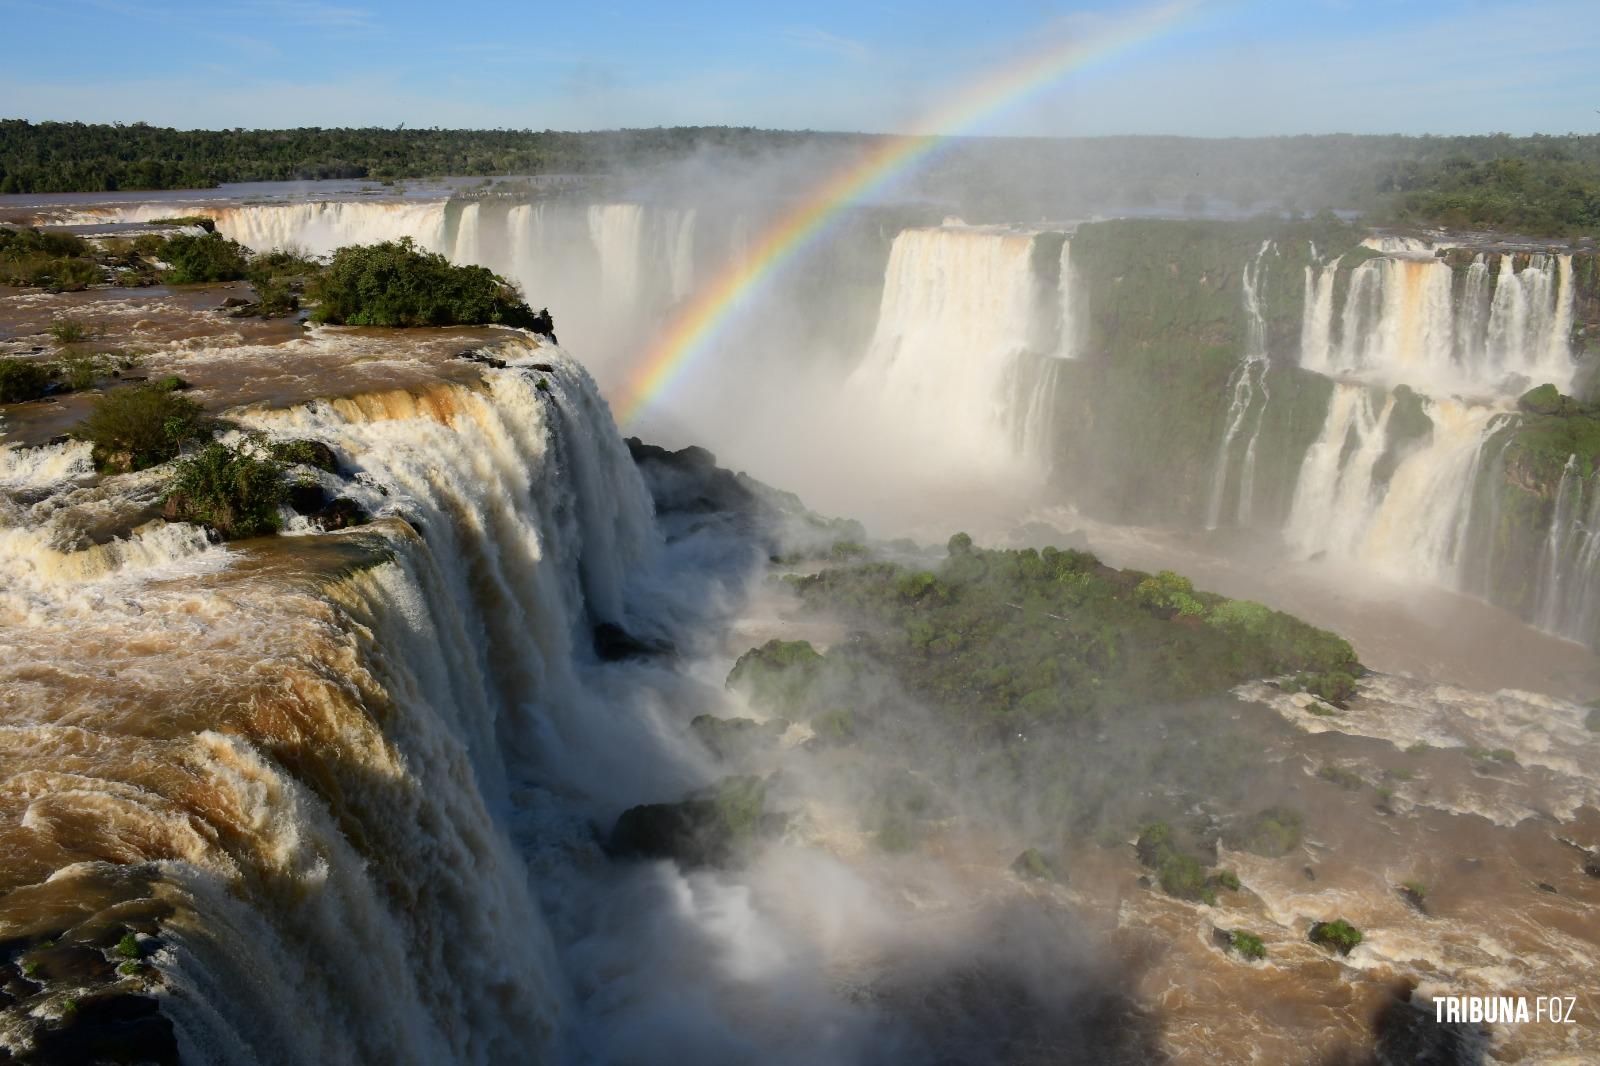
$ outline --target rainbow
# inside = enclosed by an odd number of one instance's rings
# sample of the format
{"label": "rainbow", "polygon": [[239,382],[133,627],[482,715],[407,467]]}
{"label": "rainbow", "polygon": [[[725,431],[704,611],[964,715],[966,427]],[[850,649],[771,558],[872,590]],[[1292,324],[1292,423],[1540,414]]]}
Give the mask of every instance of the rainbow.
{"label": "rainbow", "polygon": [[1176,0],[1129,17],[1099,36],[1050,47],[977,83],[916,125],[931,132],[885,137],[878,145],[812,191],[762,233],[746,252],[700,289],[663,330],[623,382],[616,399],[619,420],[627,424],[689,368],[754,289],[813,242],[841,210],[871,194],[930,155],[949,135],[966,131],[994,113],[1022,101],[1061,78],[1177,29],[1197,8],[1200,0]]}

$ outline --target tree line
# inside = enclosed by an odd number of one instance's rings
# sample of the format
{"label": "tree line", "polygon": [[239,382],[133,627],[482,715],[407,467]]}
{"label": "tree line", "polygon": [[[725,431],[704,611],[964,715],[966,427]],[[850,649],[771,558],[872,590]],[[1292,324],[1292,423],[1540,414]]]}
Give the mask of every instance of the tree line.
{"label": "tree line", "polygon": [[[1514,230],[1534,235],[1600,232],[1600,135],[1403,136],[1338,134],[1253,138],[1121,137],[960,139],[918,171],[911,190],[992,220],[1077,217],[1147,206],[1314,213],[1325,208],[1362,211],[1371,220]],[[749,158],[801,147],[846,150],[878,139],[872,135],[718,127],[681,127],[600,131],[329,128],[213,131],[0,119],[0,193],[97,192],[211,187],[224,183],[342,178],[386,181],[447,176],[594,174],[671,162],[707,150]]]}

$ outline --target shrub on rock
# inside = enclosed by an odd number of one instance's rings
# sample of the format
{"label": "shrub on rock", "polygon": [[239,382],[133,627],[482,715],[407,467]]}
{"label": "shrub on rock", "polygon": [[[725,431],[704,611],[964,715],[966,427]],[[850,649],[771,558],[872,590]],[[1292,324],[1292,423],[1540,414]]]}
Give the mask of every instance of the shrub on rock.
{"label": "shrub on rock", "polygon": [[168,389],[146,384],[111,391],[97,399],[90,413],[74,429],[74,435],[91,443],[93,462],[102,473],[120,473],[141,470],[174,458],[185,444],[202,436],[202,409],[199,404]]}
{"label": "shrub on rock", "polygon": [[481,266],[456,266],[443,256],[419,249],[409,237],[396,241],[341,248],[307,292],[318,302],[311,316],[317,322],[370,326],[409,327],[495,324],[531,329],[541,324],[513,284]]}

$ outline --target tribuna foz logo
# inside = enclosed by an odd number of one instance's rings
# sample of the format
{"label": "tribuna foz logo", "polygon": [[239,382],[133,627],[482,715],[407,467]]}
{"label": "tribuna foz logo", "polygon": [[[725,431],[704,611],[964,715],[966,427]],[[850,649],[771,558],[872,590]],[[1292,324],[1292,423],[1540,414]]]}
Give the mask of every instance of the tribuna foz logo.
{"label": "tribuna foz logo", "polygon": [[1520,996],[1470,996],[1438,996],[1433,999],[1436,1023],[1515,1024],[1538,1022],[1573,1024],[1577,996],[1526,997]]}

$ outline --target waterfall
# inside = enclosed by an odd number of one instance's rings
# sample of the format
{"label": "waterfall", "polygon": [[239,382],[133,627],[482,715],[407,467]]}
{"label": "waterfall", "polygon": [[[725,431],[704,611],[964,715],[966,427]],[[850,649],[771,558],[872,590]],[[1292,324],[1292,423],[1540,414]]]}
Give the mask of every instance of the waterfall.
{"label": "waterfall", "polygon": [[1576,455],[1569,457],[1563,471],[1539,565],[1535,620],[1542,629],[1586,643],[1593,643],[1600,620],[1600,491],[1596,491],[1593,477],[1583,477]]}
{"label": "waterfall", "polygon": [[[1260,305],[1258,291],[1265,258],[1272,245],[1270,240],[1264,242],[1253,260],[1246,266],[1242,281],[1242,299],[1246,322],[1246,339],[1243,357],[1230,378],[1229,387],[1230,402],[1223,436],[1214,465],[1213,479],[1207,510],[1206,529],[1216,529],[1220,522],[1233,445],[1249,415],[1255,413],[1254,429],[1249,436],[1241,462],[1235,516],[1236,525],[1249,525],[1252,511],[1257,444],[1270,395],[1266,385],[1271,361],[1267,351],[1266,326]],[[1254,402],[1259,392],[1260,406]]]}
{"label": "waterfall", "polygon": [[[584,674],[591,624],[604,620],[649,630],[628,584],[657,550],[651,502],[588,374],[555,351],[517,338],[500,346],[511,367],[486,371],[483,386],[437,385],[236,414],[240,423],[273,436],[316,437],[335,448],[377,521],[361,529],[242,550],[210,545],[195,527],[170,525],[78,553],[52,548],[48,527],[0,527],[0,619],[7,623],[8,654],[0,669],[0,757],[11,783],[30,782],[23,829],[0,828],[7,855],[58,865],[54,891],[84,880],[83,899],[144,893],[119,870],[159,879],[153,892],[172,909],[161,934],[162,1004],[187,1062],[474,1063],[553,1060],[570,997],[523,858],[513,850],[507,820],[533,785],[572,797],[573,812],[540,828],[551,846],[592,851],[583,804],[599,779],[670,791],[660,759],[640,756],[652,732],[627,709],[592,695]],[[46,467],[75,471],[83,446],[60,445]],[[5,454],[18,484],[33,477]],[[139,492],[140,475],[115,483]]]}
{"label": "waterfall", "polygon": [[588,207],[589,230],[599,261],[599,281],[604,300],[610,307],[633,307],[637,297],[640,274],[641,238],[641,210],[638,204],[605,204]]}
{"label": "waterfall", "polygon": [[[1393,574],[1422,578],[1452,588],[1460,581],[1474,486],[1484,447],[1503,412],[1497,407],[1450,400],[1421,400],[1432,427],[1430,436],[1396,457],[1390,423],[1398,402],[1394,393],[1381,396],[1371,387],[1342,382],[1335,384],[1323,429],[1303,461],[1285,530],[1286,541],[1305,554],[1326,553],[1367,563]],[[1386,457],[1394,464],[1388,478],[1383,477]]]}
{"label": "waterfall", "polygon": [[1348,291],[1336,317],[1333,306],[1338,263],[1307,269],[1300,365],[1324,374],[1362,377],[1383,384],[1406,383],[1436,394],[1465,390],[1517,392],[1535,383],[1550,382],[1569,390],[1575,369],[1570,349],[1573,308],[1570,255],[1532,254],[1525,269],[1514,272],[1511,255],[1497,255],[1499,274],[1492,273],[1490,259],[1480,253],[1464,269],[1466,274],[1457,297],[1452,268],[1443,260],[1383,257],[1368,259],[1349,270]]}
{"label": "waterfall", "polygon": [[1338,258],[1319,267],[1311,265],[1305,267],[1300,363],[1304,368],[1322,373],[1330,373],[1332,369],[1332,336],[1334,287],[1340,262]]}
{"label": "waterfall", "polygon": [[846,387],[877,406],[903,429],[895,444],[910,454],[931,453],[954,466],[998,470],[1016,466],[1019,442],[1046,436],[1037,425],[1026,429],[1029,409],[1044,417],[1043,392],[1055,379],[1054,372],[1028,353],[1042,299],[1032,265],[1034,236],[955,226],[901,231],[892,244],[875,333],[866,355]]}
{"label": "waterfall", "polygon": [[326,255],[343,246],[412,237],[419,246],[432,251],[451,252],[445,248],[445,205],[443,201],[389,202],[320,201],[299,203],[231,206],[200,213],[212,214],[219,233],[259,252],[296,245],[313,255]]}
{"label": "waterfall", "polygon": [[1081,326],[1077,319],[1077,299],[1074,293],[1076,287],[1071,264],[1071,238],[1063,241],[1059,262],[1059,278],[1057,288],[1058,308],[1056,342],[1056,357],[1062,359],[1071,359],[1077,357]]}

